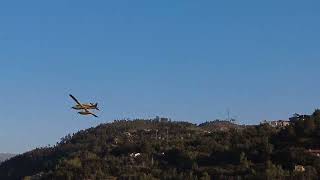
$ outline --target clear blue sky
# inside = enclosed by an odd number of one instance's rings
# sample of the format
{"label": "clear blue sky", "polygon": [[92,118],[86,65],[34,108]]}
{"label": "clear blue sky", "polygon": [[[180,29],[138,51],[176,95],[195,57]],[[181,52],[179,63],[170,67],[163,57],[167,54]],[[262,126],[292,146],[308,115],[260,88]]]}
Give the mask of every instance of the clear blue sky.
{"label": "clear blue sky", "polygon": [[[294,113],[310,113],[320,105],[320,86],[318,82],[320,66],[320,46],[319,1],[272,0],[266,1],[251,0],[217,1],[170,0],[152,1],[83,1],[79,0],[69,1],[62,0],[52,1],[12,1],[0,2],[0,103],[0,152],[23,152],[37,147],[55,143],[64,135],[102,123],[122,118],[153,117],[157,115],[170,117],[175,120],[185,120],[197,123],[218,118],[225,118],[227,107],[231,110],[232,116],[236,116],[239,123],[253,124],[265,119],[285,119]],[[89,117],[81,117],[69,108],[74,104],[68,96],[70,92],[83,101],[99,101],[102,107],[99,120]]]}

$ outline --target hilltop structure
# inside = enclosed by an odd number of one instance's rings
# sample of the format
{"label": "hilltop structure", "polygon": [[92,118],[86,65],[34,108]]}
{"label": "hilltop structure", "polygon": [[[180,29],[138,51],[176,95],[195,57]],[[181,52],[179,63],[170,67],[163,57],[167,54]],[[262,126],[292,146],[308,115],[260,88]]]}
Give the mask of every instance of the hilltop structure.
{"label": "hilltop structure", "polygon": [[267,120],[264,121],[260,124],[268,124],[273,127],[276,128],[283,128],[290,125],[290,121],[284,120],[269,121],[265,121]]}

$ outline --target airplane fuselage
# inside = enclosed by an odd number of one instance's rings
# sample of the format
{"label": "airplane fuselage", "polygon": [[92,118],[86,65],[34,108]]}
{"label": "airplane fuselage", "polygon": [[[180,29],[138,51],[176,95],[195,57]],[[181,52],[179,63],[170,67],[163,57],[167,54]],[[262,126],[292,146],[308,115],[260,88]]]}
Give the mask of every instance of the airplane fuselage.
{"label": "airplane fuselage", "polygon": [[89,109],[97,109],[97,106],[93,104],[83,104],[80,106],[81,105],[76,105],[72,107],[72,108],[76,110]]}

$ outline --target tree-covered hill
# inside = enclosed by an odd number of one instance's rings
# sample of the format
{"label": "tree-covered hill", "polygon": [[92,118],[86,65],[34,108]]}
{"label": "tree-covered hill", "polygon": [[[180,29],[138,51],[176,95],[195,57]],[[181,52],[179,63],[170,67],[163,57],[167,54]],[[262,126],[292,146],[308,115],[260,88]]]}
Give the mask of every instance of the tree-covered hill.
{"label": "tree-covered hill", "polygon": [[5,153],[0,153],[0,163],[15,156],[15,154]]}
{"label": "tree-covered hill", "polygon": [[199,124],[199,127],[210,132],[219,131],[228,131],[232,129],[241,129],[245,127],[246,126],[240,126],[236,124],[231,121],[225,120],[216,120],[212,121],[208,121],[204,123]]}
{"label": "tree-covered hill", "polygon": [[[0,167],[0,179],[138,179],[293,179],[317,179],[320,174],[320,158],[310,151],[320,149],[320,110],[316,111],[305,119],[295,119],[290,125],[283,129],[276,129],[266,124],[254,126],[241,126],[227,123],[227,129],[214,129],[217,122],[209,122],[199,125],[186,122],[176,122],[165,120],[135,120],[131,121],[121,120],[106,124],[102,124],[97,127],[84,130],[66,136],[54,146],[41,148],[22,154],[2,163]],[[303,171],[299,172],[294,170],[297,165],[303,166]]]}

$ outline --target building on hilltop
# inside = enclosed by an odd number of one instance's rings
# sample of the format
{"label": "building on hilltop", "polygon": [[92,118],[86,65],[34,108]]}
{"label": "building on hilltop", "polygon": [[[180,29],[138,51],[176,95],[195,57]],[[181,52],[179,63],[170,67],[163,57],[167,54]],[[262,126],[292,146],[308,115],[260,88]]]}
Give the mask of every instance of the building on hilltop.
{"label": "building on hilltop", "polygon": [[156,121],[161,122],[167,122],[171,121],[171,119],[166,117],[161,117],[157,116],[153,119]]}
{"label": "building on hilltop", "polygon": [[292,122],[293,122],[301,120],[304,121],[310,118],[310,115],[302,115],[295,113],[297,114],[292,115],[294,116],[288,119]]}
{"label": "building on hilltop", "polygon": [[283,128],[289,125],[290,125],[290,121],[282,120],[270,121],[266,121],[266,120],[261,123],[262,124],[268,124],[273,127],[278,128]]}

